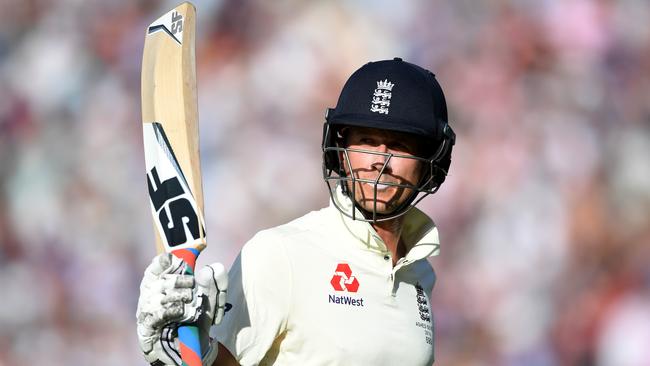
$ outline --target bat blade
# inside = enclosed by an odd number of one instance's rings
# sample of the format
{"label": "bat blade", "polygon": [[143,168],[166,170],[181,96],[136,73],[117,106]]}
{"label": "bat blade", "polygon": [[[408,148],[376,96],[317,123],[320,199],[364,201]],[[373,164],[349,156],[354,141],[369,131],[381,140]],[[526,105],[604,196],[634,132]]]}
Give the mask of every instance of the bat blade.
{"label": "bat blade", "polygon": [[185,2],[152,23],[146,31],[142,68],[142,116],[147,178],[156,235],[157,248],[159,252],[170,252],[180,249],[193,248],[201,250],[206,246],[203,213],[203,198],[199,152],[198,121],[194,41],[195,37],[195,10],[192,4]]}
{"label": "bat blade", "polygon": [[[193,273],[197,256],[206,244],[199,146],[195,58],[195,7],[186,1],[165,14],[151,24],[146,31],[142,67],[141,92],[144,146],[147,182],[154,225],[157,252],[171,252],[187,263],[186,273]],[[200,366],[202,353],[197,326],[181,326],[179,330],[180,349],[183,365]]]}

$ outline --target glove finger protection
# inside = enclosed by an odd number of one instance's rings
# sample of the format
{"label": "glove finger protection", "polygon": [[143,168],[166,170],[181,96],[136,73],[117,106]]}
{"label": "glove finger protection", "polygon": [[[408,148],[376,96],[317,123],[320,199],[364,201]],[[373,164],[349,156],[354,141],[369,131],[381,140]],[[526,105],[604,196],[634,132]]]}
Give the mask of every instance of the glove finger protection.
{"label": "glove finger protection", "polygon": [[196,281],[193,275],[184,275],[186,266],[182,260],[170,254],[166,253],[155,257],[145,271],[141,284],[137,313],[137,330],[141,348],[146,360],[153,365],[182,365],[178,344],[178,327],[183,323],[196,323],[199,327],[199,331],[209,343],[203,344],[203,363],[209,366],[217,356],[217,345],[210,340],[208,334],[211,326],[220,322],[224,312],[227,283],[227,274],[223,265],[217,263],[202,268],[197,275]]}
{"label": "glove finger protection", "polygon": [[204,311],[206,316],[205,321],[209,322],[209,326],[219,324],[223,317],[225,311],[228,280],[227,273],[224,267],[221,263],[213,263],[202,268],[197,275],[196,281],[198,289],[197,293],[202,296],[205,304]]}

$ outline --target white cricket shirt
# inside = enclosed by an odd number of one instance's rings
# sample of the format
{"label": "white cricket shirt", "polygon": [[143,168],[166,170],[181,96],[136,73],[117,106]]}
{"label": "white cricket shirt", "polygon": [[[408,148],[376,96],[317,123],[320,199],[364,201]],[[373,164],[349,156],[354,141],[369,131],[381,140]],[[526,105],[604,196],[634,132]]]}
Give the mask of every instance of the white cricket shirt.
{"label": "white cricket shirt", "polygon": [[[407,255],[393,268],[391,254],[370,224],[346,218],[331,204],[327,208],[312,212],[287,224],[259,232],[243,248],[229,272],[228,302],[233,304],[216,330],[216,337],[242,365],[431,365],[434,359],[433,328],[429,297],[435,282],[435,273],[426,258],[438,254],[439,248],[438,232],[432,221],[415,207],[406,214],[402,237],[407,247]],[[338,201],[347,200],[347,209],[352,209],[349,200],[337,194]]]}

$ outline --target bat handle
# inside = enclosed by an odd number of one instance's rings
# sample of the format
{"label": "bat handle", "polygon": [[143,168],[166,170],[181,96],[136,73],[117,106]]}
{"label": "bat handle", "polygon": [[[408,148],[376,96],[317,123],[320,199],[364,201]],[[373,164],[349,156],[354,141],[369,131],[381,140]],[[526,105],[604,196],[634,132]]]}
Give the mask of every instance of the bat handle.
{"label": "bat handle", "polygon": [[[182,366],[202,366],[202,352],[198,326],[194,325],[183,325],[178,328],[179,344],[182,362]],[[200,252],[199,250],[191,248],[173,251],[172,254],[183,260],[187,265],[185,274],[193,275],[197,258]]]}

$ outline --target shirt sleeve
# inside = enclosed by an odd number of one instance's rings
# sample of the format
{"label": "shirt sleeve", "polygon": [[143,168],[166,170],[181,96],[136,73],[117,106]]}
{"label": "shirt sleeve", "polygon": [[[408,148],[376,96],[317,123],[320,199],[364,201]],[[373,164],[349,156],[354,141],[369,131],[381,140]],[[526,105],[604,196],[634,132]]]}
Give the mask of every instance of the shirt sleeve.
{"label": "shirt sleeve", "polygon": [[216,327],[216,339],[226,347],[242,366],[259,364],[279,336],[286,330],[291,296],[291,268],[284,246],[268,232],[260,232],[245,245],[229,271],[229,283],[226,302],[233,305],[225,314],[221,324]]}

